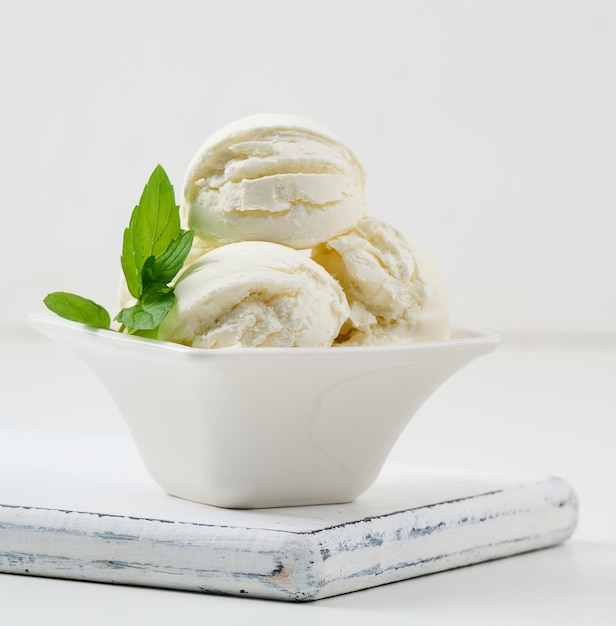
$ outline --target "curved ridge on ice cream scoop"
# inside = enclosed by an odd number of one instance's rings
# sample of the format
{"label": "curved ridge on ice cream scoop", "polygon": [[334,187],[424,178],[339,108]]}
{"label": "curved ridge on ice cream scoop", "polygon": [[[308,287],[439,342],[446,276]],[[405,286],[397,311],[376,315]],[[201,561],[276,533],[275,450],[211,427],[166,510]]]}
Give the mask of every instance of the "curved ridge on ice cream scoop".
{"label": "curved ridge on ice cream scoop", "polygon": [[304,118],[288,115],[261,114],[242,118],[222,128],[205,141],[194,156],[188,168],[183,185],[183,217],[187,228],[195,230],[197,236],[227,242],[258,240],[274,242],[300,249],[310,248],[353,227],[365,212],[363,167],[349,148],[325,127]]}
{"label": "curved ridge on ice cream scoop", "polygon": [[343,290],[324,269],[301,252],[275,243],[254,241],[228,244],[208,252],[190,266],[180,277],[175,286],[176,303],[159,328],[158,338],[200,348],[245,347],[318,347],[331,345],[349,314],[349,308]]}
{"label": "curved ridge on ice cream scoop", "polygon": [[410,244],[398,230],[380,220],[366,216],[354,229],[316,247],[312,252],[312,258],[326,269],[343,287],[351,309],[350,316],[337,341],[346,345],[361,345],[440,340],[450,338],[449,309],[445,287],[433,262],[422,250]]}

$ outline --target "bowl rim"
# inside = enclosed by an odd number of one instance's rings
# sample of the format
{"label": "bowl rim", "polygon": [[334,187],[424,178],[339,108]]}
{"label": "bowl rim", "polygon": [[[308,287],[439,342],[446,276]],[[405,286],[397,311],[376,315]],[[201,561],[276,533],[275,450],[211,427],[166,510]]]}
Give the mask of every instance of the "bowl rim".
{"label": "bowl rim", "polygon": [[253,347],[231,347],[212,349],[196,348],[163,340],[125,334],[109,329],[102,329],[65,319],[51,312],[43,311],[29,314],[27,319],[31,327],[46,335],[44,328],[55,329],[65,334],[70,333],[90,338],[98,338],[107,342],[120,342],[126,345],[186,355],[192,358],[217,358],[224,355],[245,356],[249,358],[266,355],[303,355],[307,356],[324,355],[356,355],[398,354],[445,351],[455,348],[483,345],[489,352],[489,348],[496,349],[502,342],[502,338],[497,332],[460,327],[451,327],[453,337],[444,340],[424,341],[378,345],[366,345],[319,347],[265,347],[257,349]]}

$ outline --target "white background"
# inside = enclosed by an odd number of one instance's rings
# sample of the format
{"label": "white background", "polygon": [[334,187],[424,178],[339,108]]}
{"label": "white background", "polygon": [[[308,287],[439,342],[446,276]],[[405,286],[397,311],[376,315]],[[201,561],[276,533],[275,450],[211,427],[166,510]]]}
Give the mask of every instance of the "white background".
{"label": "white background", "polygon": [[328,1],[297,3],[271,0],[222,2],[188,0],[158,1],[3,0],[0,10],[0,167],[3,189],[0,265],[3,270],[0,321],[19,325],[49,291],[68,289],[102,302],[114,312],[122,231],[152,168],[161,162],[179,191],[185,168],[200,143],[221,125],[248,113],[276,111],[302,115],[319,121],[348,142],[366,166],[369,212],[399,226],[433,254],[448,284],[454,324],[512,333],[531,331],[616,331],[616,177],[616,3],[605,1]]}

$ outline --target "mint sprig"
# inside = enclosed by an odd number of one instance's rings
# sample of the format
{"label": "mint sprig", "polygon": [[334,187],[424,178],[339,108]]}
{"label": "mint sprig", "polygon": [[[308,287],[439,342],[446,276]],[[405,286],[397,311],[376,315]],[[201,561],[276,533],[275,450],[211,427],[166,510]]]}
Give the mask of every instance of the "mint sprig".
{"label": "mint sprig", "polygon": [[[135,305],[122,309],[115,318],[121,325],[120,331],[127,330],[131,333],[156,337],[156,330],[173,306],[175,298],[171,283],[181,269],[191,249],[194,233],[180,229],[179,207],[175,203],[174,190],[164,169],[159,164],[151,175],[142,193],[139,203],[133,210],[128,227],[124,230],[121,265],[129,291],[136,300]],[[99,328],[110,328],[110,315],[101,305],[75,294],[64,292],[53,292],[43,300],[46,306],[61,317]]]}
{"label": "mint sprig", "polygon": [[[131,216],[129,225],[124,234],[121,263],[130,293],[139,300],[148,286],[144,284],[143,267],[150,258],[156,259],[163,255],[176,237],[180,236],[180,226],[179,209],[175,203],[173,188],[163,168],[159,164],[153,172],[143,192],[139,203],[135,208]],[[150,261],[151,265],[156,261]]]}
{"label": "mint sprig", "polygon": [[44,299],[44,303],[48,308],[62,317],[69,320],[86,324],[99,328],[110,328],[110,316],[105,308],[86,298],[71,293],[63,292],[54,292],[47,295]]}

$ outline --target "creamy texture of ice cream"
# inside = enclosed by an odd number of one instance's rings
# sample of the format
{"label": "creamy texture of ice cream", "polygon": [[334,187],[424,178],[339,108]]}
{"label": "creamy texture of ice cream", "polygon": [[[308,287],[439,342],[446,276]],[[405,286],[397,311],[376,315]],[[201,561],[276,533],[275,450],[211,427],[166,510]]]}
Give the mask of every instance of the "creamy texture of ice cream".
{"label": "creamy texture of ice cream", "polygon": [[[351,150],[331,132],[315,122],[291,115],[254,115],[234,121],[208,138],[192,159],[185,175],[181,211],[182,228],[195,231],[193,246],[179,278],[172,282],[176,298],[174,307],[159,327],[158,338],[201,348],[277,346],[348,346],[442,340],[451,336],[446,289],[432,261],[420,248],[410,244],[397,229],[365,213],[363,168]],[[135,303],[123,281],[120,291],[120,306],[125,307]]]}
{"label": "creamy texture of ice cream", "polygon": [[353,229],[318,246],[312,252],[312,258],[326,269],[342,285],[350,306],[350,316],[343,328],[337,342],[347,345],[364,345],[448,339],[450,335],[449,311],[445,287],[431,259],[422,251],[409,243],[399,231],[380,220],[367,216]]}
{"label": "creamy texture of ice cream", "polygon": [[184,182],[183,218],[186,228],[195,230],[197,237],[223,242],[254,240],[270,241],[301,249],[308,249],[353,227],[365,212],[363,167],[349,148],[327,129],[312,121],[289,115],[255,115],[240,119],[224,127],[204,142],[191,161]]}
{"label": "creamy texture of ice cream", "polygon": [[329,346],[338,334],[349,313],[346,297],[337,282],[319,265],[302,252],[275,243],[251,241],[224,245],[204,254],[183,273],[175,284],[176,301],[173,308],[159,328],[158,338],[200,348],[217,348],[238,346],[255,347]]}

